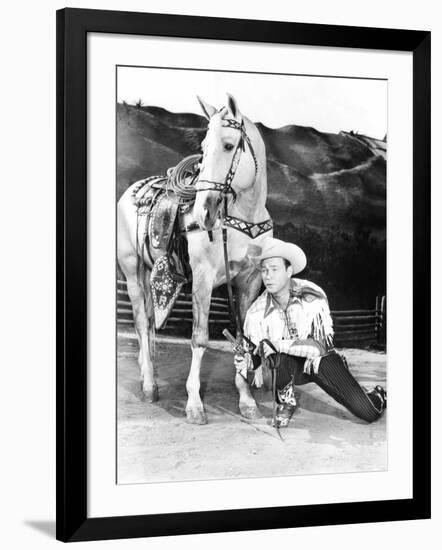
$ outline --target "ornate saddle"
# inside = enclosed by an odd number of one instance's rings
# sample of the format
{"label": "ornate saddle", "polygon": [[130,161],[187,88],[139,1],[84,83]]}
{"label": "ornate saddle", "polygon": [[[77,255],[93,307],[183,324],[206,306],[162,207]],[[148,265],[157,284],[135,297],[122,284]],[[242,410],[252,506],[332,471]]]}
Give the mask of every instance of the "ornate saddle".
{"label": "ornate saddle", "polygon": [[[178,214],[186,210],[193,201],[194,194],[191,189],[196,175],[195,167],[201,155],[192,155],[179,163],[175,168],[169,169],[166,177],[154,176],[140,181],[133,191],[132,198],[137,210],[138,224],[142,218],[145,224],[143,243],[145,245],[153,265],[150,284],[154,306],[155,320],[155,325],[157,329],[161,328],[165,323],[184,284],[190,280],[191,274],[187,251],[187,242],[179,227]],[[184,195],[177,186],[178,177],[180,182],[185,181],[187,189],[182,189]],[[152,257],[149,246],[161,254],[155,261]]]}
{"label": "ornate saddle", "polygon": [[[195,183],[198,177],[201,155],[192,155],[185,158],[176,166],[167,170],[167,176],[153,176],[139,182],[134,188],[132,194],[133,201],[137,209],[138,224],[141,218],[145,220],[144,236],[141,245],[145,245],[153,266],[151,280],[151,289],[154,303],[156,328],[161,328],[165,322],[183,285],[191,279],[191,270],[189,262],[185,233],[199,228],[194,222],[180,226],[179,214],[188,211],[195,201],[196,192]],[[228,215],[226,210],[221,226],[224,233],[228,227],[239,231],[254,239],[271,230],[274,224],[270,218],[261,222],[253,223]],[[149,247],[161,253],[159,257],[154,261]],[[216,191],[224,191],[224,184],[217,184],[212,182]],[[212,231],[209,231],[209,240],[213,240]]]}
{"label": "ornate saddle", "polygon": [[186,211],[193,203],[195,199],[194,183],[198,174],[197,167],[201,155],[192,155],[185,158],[175,167],[168,170],[166,176],[153,176],[139,182],[132,192],[133,201],[137,209],[138,216],[147,216],[147,222],[146,237],[153,248],[168,251],[174,231],[178,229],[176,222],[178,213]]}

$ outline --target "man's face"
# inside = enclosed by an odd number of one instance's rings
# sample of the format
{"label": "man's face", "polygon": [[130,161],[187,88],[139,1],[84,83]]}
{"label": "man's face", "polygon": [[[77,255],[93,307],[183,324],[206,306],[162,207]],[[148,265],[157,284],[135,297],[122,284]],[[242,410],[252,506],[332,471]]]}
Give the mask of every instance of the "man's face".
{"label": "man's face", "polygon": [[261,273],[264,285],[269,293],[273,294],[278,293],[285,288],[289,288],[290,284],[290,278],[293,271],[291,265],[287,268],[282,257],[275,257],[262,260],[261,265]]}

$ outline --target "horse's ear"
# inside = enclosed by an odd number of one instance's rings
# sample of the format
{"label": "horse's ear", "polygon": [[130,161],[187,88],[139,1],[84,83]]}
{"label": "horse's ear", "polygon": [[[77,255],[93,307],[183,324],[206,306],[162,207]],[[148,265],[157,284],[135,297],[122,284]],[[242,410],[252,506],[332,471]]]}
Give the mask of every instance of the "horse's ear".
{"label": "horse's ear", "polygon": [[231,94],[227,93],[228,101],[228,107],[234,119],[238,119],[241,118],[241,114],[236,100],[235,99]]}
{"label": "horse's ear", "polygon": [[217,111],[217,109],[211,105],[207,103],[201,98],[197,96],[198,101],[202,109],[204,116],[209,120]]}

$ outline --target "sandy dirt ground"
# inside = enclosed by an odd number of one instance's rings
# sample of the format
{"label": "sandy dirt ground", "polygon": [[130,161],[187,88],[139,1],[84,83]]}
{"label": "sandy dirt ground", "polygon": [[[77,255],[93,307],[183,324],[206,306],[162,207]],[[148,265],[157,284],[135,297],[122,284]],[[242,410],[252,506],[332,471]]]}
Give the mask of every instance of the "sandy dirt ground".
{"label": "sandy dirt ground", "polygon": [[[387,412],[375,423],[368,424],[354,417],[313,383],[297,388],[298,408],[288,428],[281,430],[285,441],[281,441],[271,426],[272,408],[271,391],[255,388],[254,395],[263,415],[262,419],[251,422],[239,418],[237,392],[233,380],[233,359],[227,342],[214,342],[204,355],[202,371],[202,395],[209,423],[203,426],[187,424],[185,420],[186,391],[185,384],[191,357],[190,345],[182,341],[163,340],[156,343],[156,369],[161,400],[153,404],[143,401],[136,358],[138,346],[136,339],[119,336],[118,363],[118,484],[227,478],[256,477],[387,470],[386,426]],[[360,383],[366,387],[386,383],[386,358],[385,353],[354,349],[341,350],[346,356],[351,370]]]}

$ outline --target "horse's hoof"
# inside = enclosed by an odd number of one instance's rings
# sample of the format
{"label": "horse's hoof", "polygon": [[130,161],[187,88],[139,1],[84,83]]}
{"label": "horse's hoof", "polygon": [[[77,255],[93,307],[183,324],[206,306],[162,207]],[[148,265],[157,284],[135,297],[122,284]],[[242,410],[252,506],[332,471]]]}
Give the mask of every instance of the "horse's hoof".
{"label": "horse's hoof", "polygon": [[241,406],[240,404],[240,412],[243,417],[250,420],[254,420],[262,418],[262,414],[257,406]]}
{"label": "horse's hoof", "polygon": [[159,394],[157,385],[152,385],[150,388],[146,388],[142,386],[142,390],[144,397],[144,399],[150,403],[151,403],[155,402],[159,400]]}
{"label": "horse's hoof", "polygon": [[207,417],[204,410],[203,409],[195,408],[190,408],[186,409],[186,419],[187,423],[191,424],[204,425],[208,423],[207,418]]}

